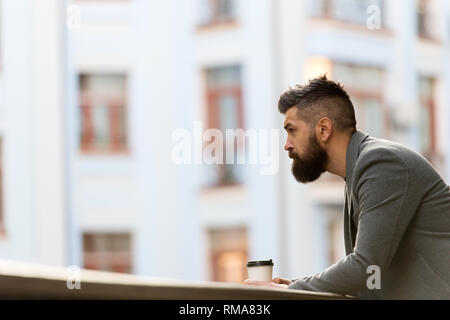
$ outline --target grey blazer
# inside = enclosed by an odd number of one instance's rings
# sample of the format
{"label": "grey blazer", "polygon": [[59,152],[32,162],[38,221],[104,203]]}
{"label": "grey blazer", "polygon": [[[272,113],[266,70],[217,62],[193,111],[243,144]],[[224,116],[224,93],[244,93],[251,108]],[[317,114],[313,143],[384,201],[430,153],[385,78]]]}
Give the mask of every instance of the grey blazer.
{"label": "grey blazer", "polygon": [[[364,299],[450,299],[450,191],[449,186],[424,157],[402,145],[386,140],[376,139],[361,131],[355,131],[349,143],[346,156],[346,186],[344,212],[344,225],[345,247],[347,256],[324,271],[315,275],[295,280],[288,288],[354,295]],[[367,268],[372,265],[380,267],[381,283],[380,289],[368,289],[367,282],[374,272]]]}

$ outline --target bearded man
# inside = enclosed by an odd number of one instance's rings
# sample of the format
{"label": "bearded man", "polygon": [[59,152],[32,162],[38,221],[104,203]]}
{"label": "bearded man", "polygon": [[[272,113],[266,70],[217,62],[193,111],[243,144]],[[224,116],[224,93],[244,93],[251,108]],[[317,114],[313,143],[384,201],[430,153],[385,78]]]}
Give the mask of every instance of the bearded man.
{"label": "bearded man", "polygon": [[[299,183],[308,183],[317,179],[326,171],[339,176],[345,180],[344,229],[346,257],[318,274],[294,280],[275,278],[270,282],[250,281],[246,279],[245,284],[353,295],[365,299],[450,299],[450,187],[426,159],[414,151],[398,143],[373,137],[357,129],[353,104],[342,86],[324,76],[311,80],[308,84],[290,89],[281,95],[278,105],[279,111],[285,115],[284,127],[287,132],[287,140],[284,148],[292,159],[292,173]],[[367,286],[368,270],[380,270],[381,285],[375,288]]]}

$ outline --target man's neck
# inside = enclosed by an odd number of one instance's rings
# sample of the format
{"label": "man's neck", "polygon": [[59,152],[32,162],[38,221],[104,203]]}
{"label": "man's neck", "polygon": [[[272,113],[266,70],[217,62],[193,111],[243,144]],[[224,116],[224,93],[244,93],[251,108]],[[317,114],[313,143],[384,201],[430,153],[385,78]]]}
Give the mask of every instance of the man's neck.
{"label": "man's neck", "polygon": [[337,175],[344,179],[345,179],[346,175],[346,157],[347,153],[348,145],[350,141],[352,134],[340,134],[335,137],[336,141],[330,145],[329,151],[327,149],[328,157],[328,163],[326,169],[329,172]]}

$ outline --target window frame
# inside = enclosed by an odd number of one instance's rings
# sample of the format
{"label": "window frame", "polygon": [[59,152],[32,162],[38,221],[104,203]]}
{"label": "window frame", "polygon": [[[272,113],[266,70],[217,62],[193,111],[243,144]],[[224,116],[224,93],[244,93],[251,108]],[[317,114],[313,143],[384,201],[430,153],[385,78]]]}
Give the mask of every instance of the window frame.
{"label": "window frame", "polygon": [[[231,95],[237,99],[237,108],[236,112],[237,118],[237,128],[224,128],[227,129],[244,129],[244,114],[243,93],[241,76],[242,78],[242,68],[240,64],[234,64],[225,66],[209,67],[204,69],[205,79],[206,84],[205,89],[206,110],[207,118],[207,129],[214,129],[223,130],[220,127],[220,115],[219,104],[220,98],[226,95]],[[230,67],[234,67],[239,66],[239,80],[236,84],[224,86],[216,86],[212,87],[208,84],[207,73],[210,70]],[[235,180],[231,181],[227,181],[228,166],[225,162],[226,158],[226,150],[223,151],[224,164],[217,164],[218,178],[213,187],[236,186],[241,184],[240,182]],[[240,143],[241,140],[239,136],[234,143],[237,151],[242,150],[242,146]],[[224,148],[226,144],[225,137],[226,137],[225,132],[222,132],[224,139]],[[209,143],[205,143],[203,147],[204,147]]]}
{"label": "window frame", "polygon": [[[128,88],[128,75],[124,73],[90,72],[81,72],[78,74],[79,94],[79,103],[78,107],[79,117],[79,141],[78,139],[79,151],[83,154],[129,154],[129,145]],[[94,107],[92,100],[102,98],[102,96],[91,92],[83,92],[81,86],[82,78],[92,76],[122,76],[124,85],[122,98],[119,93],[117,97],[107,95],[103,98],[107,103],[108,114],[109,142],[108,147],[103,149],[96,147],[93,126],[92,111]],[[122,111],[124,115],[124,143],[120,142],[120,112]]]}
{"label": "window frame", "polygon": [[430,6],[431,0],[417,0],[416,13],[416,31],[418,39],[431,40],[435,40],[435,36],[432,31],[427,25],[427,22],[430,18],[431,13],[430,12]]}
{"label": "window frame", "polygon": [[[83,245],[83,265],[85,269],[106,271],[101,266],[103,261],[108,261],[107,265],[112,269],[112,272],[131,273],[133,272],[133,237],[131,232],[97,232],[84,232],[82,237]],[[95,250],[87,250],[86,245],[86,241],[89,236],[92,239],[98,236],[109,237],[108,243],[114,243],[113,238],[115,236],[124,236],[128,237],[129,250],[127,251],[110,249],[111,250],[96,250],[93,248]]]}
{"label": "window frame", "polygon": [[[234,227],[212,228],[208,230],[207,238],[209,242],[209,251],[210,273],[210,277],[211,281],[225,281],[220,275],[219,262],[221,255],[229,253],[238,253],[243,254],[246,258],[246,262],[248,259],[248,249],[249,241],[248,228],[245,226],[238,226]],[[236,240],[237,236],[245,242],[236,245],[229,242],[221,241],[216,240],[219,238],[232,237]],[[241,269],[244,279],[236,279],[237,281],[241,280],[245,280],[246,270],[245,263]]]}
{"label": "window frame", "polygon": [[[210,8],[207,19],[199,23],[199,28],[207,28],[221,26],[232,26],[237,24],[238,20],[237,15],[235,10],[231,15],[224,18],[220,18],[219,12],[218,8],[221,0],[204,0],[208,2]],[[233,6],[236,6],[237,1],[233,0],[228,0],[234,2]]]}
{"label": "window frame", "polygon": [[[381,20],[381,24],[380,29],[374,29],[372,30],[367,28],[366,24],[361,23],[347,19],[343,19],[336,16],[333,12],[333,2],[337,0],[324,0],[324,8],[322,13],[318,14],[314,14],[310,12],[308,16],[310,21],[314,21],[331,23],[335,27],[348,29],[354,31],[369,33],[374,33],[374,32],[378,35],[392,36],[393,34],[391,30],[386,26],[386,21],[383,14],[380,15]],[[380,7],[381,13],[386,6],[384,2],[386,0],[380,0]],[[315,0],[309,0],[312,1],[317,1]]]}
{"label": "window frame", "polygon": [[419,85],[421,80],[430,81],[431,89],[430,95],[426,97],[421,94],[421,90],[419,90],[419,107],[427,109],[429,116],[429,130],[430,144],[428,150],[423,150],[423,146],[421,144],[421,152],[430,162],[434,162],[434,159],[438,156],[437,147],[437,137],[436,104],[436,99],[435,95],[437,79],[432,76],[418,75]]}
{"label": "window frame", "polygon": [[[383,89],[379,87],[379,90],[368,90],[364,88],[359,88],[348,84],[342,83],[353,104],[353,98],[360,99],[374,99],[378,100],[380,104],[381,118],[383,120],[382,127],[383,135],[376,138],[383,138],[388,139],[390,136],[390,127],[388,109],[386,101],[386,97],[383,93]],[[336,65],[343,65],[352,68],[370,68],[375,69],[381,71],[382,81],[381,79],[380,83],[385,83],[386,71],[383,67],[367,65],[368,64],[358,64],[345,62],[341,61],[331,60],[332,75],[334,80],[335,74],[335,69]],[[355,113],[355,117],[358,110],[358,106],[354,105]],[[357,122],[357,128],[363,130],[367,128],[361,128]]]}

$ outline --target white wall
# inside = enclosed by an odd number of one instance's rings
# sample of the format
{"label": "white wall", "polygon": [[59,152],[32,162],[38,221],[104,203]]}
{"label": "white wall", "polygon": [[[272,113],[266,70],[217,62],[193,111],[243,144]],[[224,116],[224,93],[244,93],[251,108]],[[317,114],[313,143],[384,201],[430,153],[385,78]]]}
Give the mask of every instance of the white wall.
{"label": "white wall", "polygon": [[34,88],[33,110],[30,115],[33,119],[34,173],[35,182],[34,199],[36,214],[37,243],[38,249],[36,253],[39,262],[54,265],[65,265],[67,260],[67,236],[64,178],[64,149],[65,137],[63,133],[63,109],[64,103],[63,96],[65,88],[63,62],[63,35],[61,31],[64,26],[64,10],[63,3],[58,0],[48,0],[33,3],[32,9],[34,13],[33,18],[33,69],[32,67]]}
{"label": "white wall", "polygon": [[65,208],[64,169],[63,149],[64,137],[62,130],[62,112],[63,104],[62,93],[64,88],[62,62],[63,46],[62,37],[60,32],[63,22],[61,1],[50,0],[35,6],[28,1],[13,1],[3,2],[2,13],[3,80],[2,87],[4,93],[3,104],[5,120],[4,133],[4,205],[7,236],[0,245],[0,255],[12,259],[32,261],[54,265],[65,265],[67,260]]}
{"label": "white wall", "polygon": [[30,115],[32,108],[32,95],[22,93],[32,91],[32,84],[30,73],[32,66],[31,55],[32,51],[31,20],[31,12],[27,5],[28,1],[7,1],[2,3],[2,71],[2,103],[4,119],[3,136],[4,142],[3,146],[4,184],[4,215],[6,227],[7,237],[0,240],[0,254],[2,258],[7,258],[30,261],[35,261],[35,245],[34,241],[35,233],[34,201],[33,196],[34,181],[32,172],[32,120]]}

